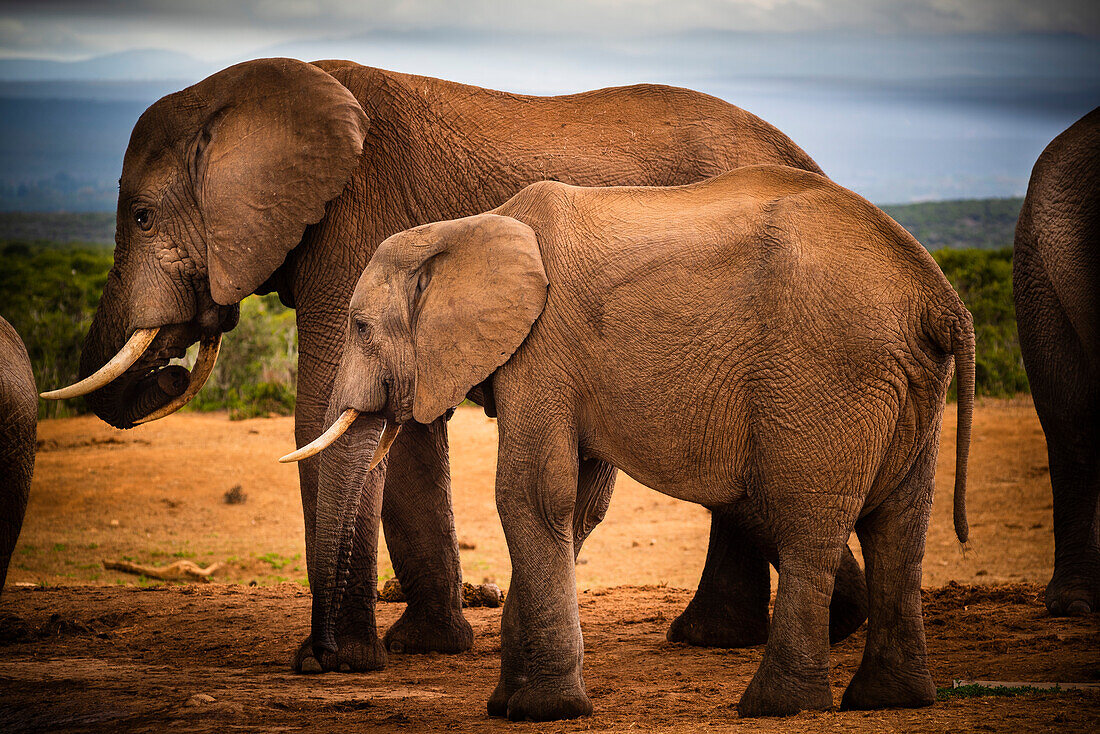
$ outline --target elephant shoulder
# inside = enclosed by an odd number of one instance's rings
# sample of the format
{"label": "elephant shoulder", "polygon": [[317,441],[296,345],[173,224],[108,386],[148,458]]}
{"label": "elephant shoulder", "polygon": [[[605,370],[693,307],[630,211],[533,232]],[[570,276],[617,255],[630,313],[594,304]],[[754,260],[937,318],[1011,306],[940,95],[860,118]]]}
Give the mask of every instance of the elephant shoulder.
{"label": "elephant shoulder", "polygon": [[530,184],[522,189],[494,211],[494,213],[513,218],[523,222],[540,234],[561,225],[577,205],[576,200],[578,193],[590,192],[599,190],[573,186],[554,180],[545,180]]}

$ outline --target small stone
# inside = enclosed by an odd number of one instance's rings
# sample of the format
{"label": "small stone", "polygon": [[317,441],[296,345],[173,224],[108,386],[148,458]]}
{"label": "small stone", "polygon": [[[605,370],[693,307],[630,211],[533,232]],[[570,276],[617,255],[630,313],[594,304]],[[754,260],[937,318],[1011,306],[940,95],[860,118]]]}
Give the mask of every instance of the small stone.
{"label": "small stone", "polygon": [[117,519],[114,519],[109,522],[110,527],[119,527],[120,523]]}
{"label": "small stone", "polygon": [[188,707],[195,707],[207,705],[216,702],[215,698],[207,694],[203,694],[195,694],[189,698],[184,705]]}
{"label": "small stone", "polygon": [[460,550],[473,550],[477,548],[477,544],[471,541],[465,540],[461,540],[457,543]]}
{"label": "small stone", "polygon": [[500,588],[494,583],[489,582],[479,586],[480,598],[484,606],[494,608],[498,607],[503,603],[504,595]]}

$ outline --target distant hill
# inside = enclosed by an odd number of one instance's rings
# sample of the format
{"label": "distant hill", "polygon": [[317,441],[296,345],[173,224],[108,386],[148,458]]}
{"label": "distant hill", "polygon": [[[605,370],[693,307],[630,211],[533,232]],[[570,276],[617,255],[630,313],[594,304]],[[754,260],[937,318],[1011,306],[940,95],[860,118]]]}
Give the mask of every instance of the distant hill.
{"label": "distant hill", "polygon": [[[881,206],[885,211],[902,225],[930,250],[975,248],[982,249],[996,249],[1012,246],[1016,219],[1022,204],[1022,198],[976,199]],[[45,241],[112,245],[114,240],[115,216],[114,212],[74,213],[37,213],[11,212],[0,214],[0,240]],[[117,192],[112,189],[101,194],[113,207]]]}
{"label": "distant hill", "polygon": [[63,61],[27,58],[14,58],[0,59],[0,81],[36,81],[79,80],[94,81],[125,80],[129,81],[175,79],[200,79],[215,70],[215,65],[197,60],[185,54],[157,49],[124,51],[76,61]]}
{"label": "distant hill", "polygon": [[96,245],[106,248],[113,246],[116,223],[115,212],[71,213],[46,213],[0,212],[0,246],[6,241],[21,242],[46,247],[64,249],[72,245]]}
{"label": "distant hill", "polygon": [[904,227],[929,250],[973,248],[984,249],[994,249],[1009,247],[1013,244],[1016,221],[1023,202],[1022,198],[999,198],[941,201],[900,205],[879,205],[882,209]]}

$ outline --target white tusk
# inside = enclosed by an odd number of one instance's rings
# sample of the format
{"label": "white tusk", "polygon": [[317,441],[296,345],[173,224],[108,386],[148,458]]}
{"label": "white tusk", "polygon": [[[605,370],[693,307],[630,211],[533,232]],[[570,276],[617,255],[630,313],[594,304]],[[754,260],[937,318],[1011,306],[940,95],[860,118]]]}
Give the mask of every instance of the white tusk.
{"label": "white tusk", "polygon": [[137,329],[127,342],[111,360],[93,374],[75,384],[55,390],[41,393],[40,398],[52,400],[68,399],[88,394],[105,386],[121,375],[139,359],[159,332],[159,328]]}
{"label": "white tusk", "polygon": [[374,455],[369,466],[369,470],[375,469],[378,465],[386,456],[393,442],[396,438],[401,429],[401,425],[393,422],[387,422]]}
{"label": "white tusk", "polygon": [[138,420],[133,423],[137,425],[153,421],[167,416],[177,411],[193,399],[205,384],[213,370],[219,355],[222,337],[220,333],[216,337],[205,338],[201,341],[196,361],[190,373],[190,380],[186,390],[167,404]]}
{"label": "white tusk", "polygon": [[355,421],[359,414],[355,409],[349,408],[343,412],[327,431],[307,445],[293,452],[282,457],[278,461],[282,463],[290,463],[303,460],[319,453],[336,441]]}

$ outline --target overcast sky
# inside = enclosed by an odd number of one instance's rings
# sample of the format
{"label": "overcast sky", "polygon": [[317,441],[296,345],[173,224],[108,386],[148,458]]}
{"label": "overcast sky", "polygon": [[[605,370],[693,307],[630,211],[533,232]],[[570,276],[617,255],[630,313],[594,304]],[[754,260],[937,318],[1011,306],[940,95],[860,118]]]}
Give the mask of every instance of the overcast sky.
{"label": "overcast sky", "polygon": [[63,175],[104,188],[111,202],[128,133],[144,106],[229,64],[259,56],[348,59],[369,65],[523,93],[558,94],[643,81],[673,84],[711,93],[758,114],[794,138],[835,180],[878,202],[1022,194],[1034,160],[1051,138],[1100,102],[1100,0],[373,0],[0,0],[0,183],[21,186]]}
{"label": "overcast sky", "polygon": [[1070,33],[1100,37],[1100,3],[1095,0],[476,0],[465,2],[443,0],[0,0],[0,56],[75,59],[125,50],[155,48],[179,51],[209,61],[238,57],[280,43],[381,32],[462,30],[505,34],[520,31],[592,36],[601,38],[697,30],[728,30],[752,32],[799,32],[842,31],[863,34],[982,33]]}

